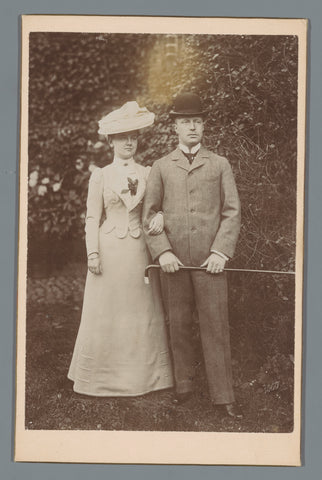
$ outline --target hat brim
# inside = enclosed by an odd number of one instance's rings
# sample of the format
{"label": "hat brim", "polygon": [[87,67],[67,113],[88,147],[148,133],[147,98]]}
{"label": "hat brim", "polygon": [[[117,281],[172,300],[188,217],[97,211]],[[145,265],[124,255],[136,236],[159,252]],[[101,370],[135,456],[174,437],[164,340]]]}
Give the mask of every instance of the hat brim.
{"label": "hat brim", "polygon": [[137,118],[130,118],[110,120],[104,121],[104,119],[99,122],[99,128],[98,133],[102,135],[112,135],[117,134],[134,131],[140,131],[150,126],[154,123],[154,114],[150,112],[146,114],[141,115]]}
{"label": "hat brim", "polygon": [[153,124],[150,124],[145,126],[137,128],[130,128],[132,127],[126,128],[121,128],[112,130],[108,130],[108,133],[105,129],[103,134],[102,131],[97,132],[101,135],[108,135],[108,136],[120,134],[129,132],[133,132],[137,131],[138,133],[142,133],[143,130],[148,127],[152,125]]}
{"label": "hat brim", "polygon": [[182,112],[170,111],[169,114],[169,116],[174,118],[177,117],[192,117],[199,116],[204,117],[206,116],[208,112],[207,111],[191,112]]}

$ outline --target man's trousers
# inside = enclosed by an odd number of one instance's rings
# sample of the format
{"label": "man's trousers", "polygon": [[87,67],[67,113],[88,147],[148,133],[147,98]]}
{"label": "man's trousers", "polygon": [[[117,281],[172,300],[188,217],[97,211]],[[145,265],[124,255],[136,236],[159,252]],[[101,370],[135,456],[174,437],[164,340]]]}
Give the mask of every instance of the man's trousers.
{"label": "man's trousers", "polygon": [[228,315],[227,280],[226,273],[212,274],[201,271],[181,271],[174,273],[162,273],[162,283],[165,305],[168,313],[170,330],[170,341],[172,352],[177,393],[189,392],[193,389],[194,365],[193,312],[197,309],[199,321],[200,334],[209,390],[212,401],[216,404],[234,403],[234,396],[232,382],[231,360]]}

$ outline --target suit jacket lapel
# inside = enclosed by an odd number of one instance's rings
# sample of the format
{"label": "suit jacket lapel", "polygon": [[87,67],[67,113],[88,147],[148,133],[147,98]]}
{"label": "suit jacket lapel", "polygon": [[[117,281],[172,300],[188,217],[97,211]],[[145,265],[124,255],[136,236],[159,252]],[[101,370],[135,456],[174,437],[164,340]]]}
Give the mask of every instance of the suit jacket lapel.
{"label": "suit jacket lapel", "polygon": [[198,152],[191,165],[189,165],[189,172],[204,165],[206,157],[207,159],[208,157],[207,150],[202,147],[201,146]]}
{"label": "suit jacket lapel", "polygon": [[182,152],[180,148],[179,147],[173,152],[172,156],[172,160],[176,161],[177,166],[189,172],[204,165],[206,157],[207,158],[208,158],[208,154],[205,148],[201,146],[192,164],[191,165],[186,157]]}
{"label": "suit jacket lapel", "polygon": [[129,207],[128,205],[128,210],[131,211],[132,210],[140,203],[144,196],[146,187],[146,181],[144,177],[143,177],[139,168],[138,165],[135,165],[136,174],[138,181],[137,191],[135,196],[130,196],[131,201]]}
{"label": "suit jacket lapel", "polygon": [[125,190],[126,186],[124,180],[120,174],[118,168],[113,164],[112,163],[109,167],[108,177],[108,188],[109,188],[121,198],[122,198],[123,194],[121,193],[124,188]]}
{"label": "suit jacket lapel", "polygon": [[189,161],[188,160],[182,152],[180,148],[178,147],[177,149],[173,151],[172,156],[172,160],[176,162],[176,165],[180,168],[185,169],[183,170],[189,171],[190,167]]}
{"label": "suit jacket lapel", "polygon": [[133,210],[140,202],[144,196],[145,191],[146,183],[139,170],[136,165],[134,166],[138,180],[137,194],[133,197],[129,192],[125,192],[128,188],[127,179],[126,181],[127,176],[121,174],[118,168],[111,164],[108,186],[113,192],[117,194],[124,204],[129,211]]}

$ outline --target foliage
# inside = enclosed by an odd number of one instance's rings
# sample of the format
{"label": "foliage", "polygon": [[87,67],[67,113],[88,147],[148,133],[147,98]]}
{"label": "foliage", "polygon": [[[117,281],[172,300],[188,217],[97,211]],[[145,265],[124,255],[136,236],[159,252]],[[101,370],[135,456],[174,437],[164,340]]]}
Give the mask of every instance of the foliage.
{"label": "foliage", "polygon": [[[271,270],[294,270],[295,259],[297,123],[297,38],[292,36],[166,35],[130,34],[31,33],[30,38],[29,104],[29,266],[39,263],[56,266],[75,259],[75,252],[84,253],[84,221],[88,178],[92,169],[112,161],[112,152],[108,142],[97,134],[97,122],[101,117],[129,100],[136,100],[156,114],[156,125],[142,133],[136,160],[148,166],[175,147],[176,139],[168,114],[174,94],[186,90],[198,92],[209,112],[205,129],[204,144],[229,159],[235,175],[242,205],[242,229],[235,257],[231,265],[241,268],[263,268]],[[292,277],[235,274],[230,277],[230,314],[233,337],[233,354],[241,365],[259,365],[263,358],[270,358],[279,353],[287,355],[293,352],[294,282]]]}
{"label": "foliage", "polygon": [[[109,36],[75,34],[31,33],[30,38],[29,117],[29,185],[30,189],[29,204],[29,230],[30,260],[39,261],[39,252],[44,252],[40,257],[44,261],[51,252],[56,256],[56,251],[50,247],[59,245],[60,254],[67,237],[82,240],[84,236],[84,222],[88,177],[95,165],[100,166],[111,161],[111,150],[108,144],[97,135],[97,120],[113,108],[136,95],[138,86],[136,86],[138,65],[137,56],[138,46],[143,40],[142,36],[137,36],[137,42],[132,42],[132,36],[113,35]],[[123,75],[122,58],[127,70],[127,75]]]}
{"label": "foliage", "polygon": [[[83,237],[83,222],[89,166],[106,164],[111,161],[111,149],[104,139],[97,136],[97,122],[103,115],[127,101],[135,99],[156,113],[156,125],[142,135],[137,160],[144,164],[149,164],[172,149],[176,142],[168,115],[173,95],[183,90],[198,91],[209,111],[204,140],[207,147],[228,157],[234,169],[243,207],[243,226],[234,264],[239,266],[278,269],[294,269],[295,228],[297,64],[297,38],[292,36],[162,35],[32,33],[30,38],[29,123],[29,172],[38,172],[37,184],[30,187],[29,216],[29,236],[35,241],[44,242]],[[75,169],[77,159],[82,163],[82,168]]]}
{"label": "foliage", "polygon": [[[164,71],[157,61],[150,73],[149,83],[151,87],[149,107],[159,112],[159,123],[146,151],[151,159],[157,158],[175,144],[173,135],[168,141],[169,123],[166,111],[173,95],[181,90],[195,91],[200,94],[209,112],[206,128],[204,142],[209,148],[228,157],[233,167],[241,199],[243,214],[242,230],[234,264],[250,268],[266,268],[280,270],[294,270],[296,187],[297,88],[297,37],[259,36],[224,36],[195,35],[181,37],[176,64]],[[162,50],[162,36],[157,47]],[[155,97],[160,105],[155,105]]]}

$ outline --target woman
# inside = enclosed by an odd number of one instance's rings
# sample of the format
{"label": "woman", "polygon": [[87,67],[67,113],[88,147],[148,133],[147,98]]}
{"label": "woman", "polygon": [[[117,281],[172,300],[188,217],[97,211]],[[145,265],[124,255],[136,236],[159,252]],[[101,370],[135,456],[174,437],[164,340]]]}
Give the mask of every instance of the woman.
{"label": "woman", "polygon": [[[173,386],[173,382],[161,301],[156,281],[147,286],[144,282],[144,270],[149,261],[141,226],[141,210],[149,168],[136,164],[133,158],[137,148],[138,131],[153,124],[154,115],[145,108],[140,108],[136,102],[128,102],[121,108],[104,117],[99,123],[99,133],[108,136],[114,150],[114,162],[101,169],[97,167],[90,177],[87,204],[86,227],[86,244],[88,256],[88,272],[85,289],[82,316],[68,377],[74,381],[74,392],[98,396],[133,396]],[[162,227],[159,222],[161,214],[151,221],[151,234],[161,233]],[[104,210],[106,215],[105,221],[99,226]]]}

